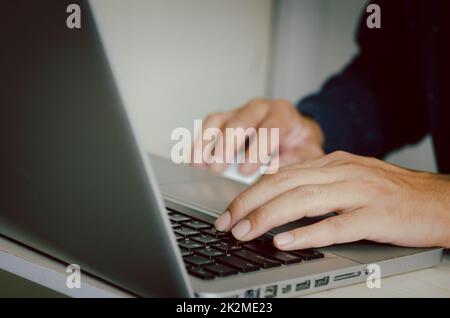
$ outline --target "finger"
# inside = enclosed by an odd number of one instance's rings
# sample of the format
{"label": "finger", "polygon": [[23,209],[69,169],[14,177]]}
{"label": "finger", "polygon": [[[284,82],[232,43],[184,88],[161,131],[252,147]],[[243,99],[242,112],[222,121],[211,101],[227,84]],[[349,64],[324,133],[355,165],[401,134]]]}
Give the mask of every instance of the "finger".
{"label": "finger", "polygon": [[284,250],[292,250],[322,247],[337,244],[352,242],[369,238],[372,228],[376,227],[373,214],[360,211],[353,212],[331,217],[312,225],[300,228],[287,232],[279,234],[274,237],[274,243],[277,248]]}
{"label": "finger", "polygon": [[[270,106],[263,121],[259,125],[257,128],[257,133],[251,141],[244,155],[245,160],[247,161],[239,166],[239,171],[245,175],[252,175],[260,168],[262,164],[269,164],[271,156],[279,156],[280,140],[285,139],[292,130],[297,126],[293,123],[298,123],[295,119],[299,117],[299,115],[297,111],[290,102],[283,100],[275,100]],[[278,129],[278,136],[272,136],[272,129]],[[278,170],[278,159],[276,162],[277,167],[272,167],[272,161],[270,169]],[[266,134],[260,133],[260,129],[267,129]],[[260,162],[262,161],[269,161],[267,162]]]}
{"label": "finger", "polygon": [[261,165],[258,159],[258,141],[259,137],[257,132],[249,141],[249,145],[245,151],[242,157],[242,161],[239,165],[239,171],[241,174],[249,176],[253,174],[258,170]]}
{"label": "finger", "polygon": [[325,214],[334,211],[351,211],[358,208],[364,204],[365,198],[361,195],[355,195],[353,185],[349,183],[335,183],[324,185],[308,185],[299,187],[282,194],[274,199],[256,209],[250,213],[232,229],[232,233],[237,239],[245,241],[253,239],[276,227],[302,218],[306,216],[316,216]]}
{"label": "finger", "polygon": [[[270,156],[277,155],[279,151],[280,141],[288,132],[287,128],[282,126],[287,124],[284,115],[270,112],[268,116],[262,121],[257,129],[257,134],[251,141],[249,146],[244,153],[245,163],[241,164],[239,168],[240,172],[245,175],[252,175],[260,168],[262,164],[267,164],[267,162],[263,162],[265,159],[270,159]],[[271,129],[278,129],[278,134],[273,135]],[[261,129],[267,129],[263,134]],[[268,157],[269,158],[264,158],[260,156]]]}
{"label": "finger", "polygon": [[[234,111],[232,116],[226,119],[220,128],[222,133],[217,140],[214,148],[216,158],[222,158],[225,163],[233,162],[233,160],[237,152],[245,143],[245,133],[247,129],[250,136],[255,134],[256,128],[258,124],[264,117],[269,107],[268,101],[264,100],[254,100],[243,107]],[[213,172],[222,173],[227,169],[227,164],[216,163],[208,166]],[[242,133],[243,139],[235,137],[236,132]],[[231,134],[230,141],[222,136],[227,136],[227,129],[229,131],[228,136]],[[235,139],[237,139],[238,146],[234,145]]]}
{"label": "finger", "polygon": [[288,191],[304,185],[314,185],[334,183],[344,181],[348,174],[346,169],[340,169],[333,167],[325,167],[323,168],[311,168],[299,170],[280,171],[276,174],[270,176],[266,176],[258,181],[251,187],[245,190],[241,193],[232,201],[227,210],[230,214],[230,221],[228,225],[224,230],[228,230],[252,211],[282,194]]}
{"label": "finger", "polygon": [[[264,100],[255,100],[240,109],[222,125],[221,129],[224,136],[229,136],[232,138],[225,138],[224,146],[227,160],[232,160],[244,145],[247,138],[251,138],[255,133],[257,128],[268,112],[270,106],[268,101]],[[242,138],[238,138],[235,134],[239,132]],[[233,134],[227,133],[230,129]]]}
{"label": "finger", "polygon": [[192,157],[192,161],[195,166],[206,166],[203,160],[203,151],[209,142],[204,139],[203,133],[209,128],[220,128],[223,124],[229,117],[233,115],[233,112],[228,112],[226,113],[217,113],[209,115],[203,122],[202,129],[201,133],[199,131],[193,146]]}
{"label": "finger", "polygon": [[208,169],[209,169],[215,173],[219,173],[220,174],[226,171],[228,166],[228,162],[225,160],[224,145],[224,139],[223,134],[219,133],[213,144],[213,148],[214,156],[213,154],[214,162],[212,163],[208,163],[207,165]]}

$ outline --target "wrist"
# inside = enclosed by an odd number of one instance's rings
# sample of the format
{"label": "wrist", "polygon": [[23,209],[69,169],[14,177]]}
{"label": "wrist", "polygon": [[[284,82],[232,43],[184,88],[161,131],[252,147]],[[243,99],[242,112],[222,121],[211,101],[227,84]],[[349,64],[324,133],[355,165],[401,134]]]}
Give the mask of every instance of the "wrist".
{"label": "wrist", "polygon": [[446,201],[444,203],[444,209],[446,213],[447,217],[447,231],[446,231],[448,234],[446,239],[443,245],[444,248],[449,249],[450,249],[450,175],[444,175],[443,177],[444,181],[447,186],[445,188],[445,195],[444,196]]}
{"label": "wrist", "polygon": [[450,250],[450,175],[446,175],[430,173],[425,173],[427,179],[434,181],[431,183],[426,183],[426,188],[432,190],[433,195],[427,198],[431,204],[430,210],[437,212],[435,215],[439,215],[438,220],[441,226],[437,226],[436,232],[441,234],[436,245]]}

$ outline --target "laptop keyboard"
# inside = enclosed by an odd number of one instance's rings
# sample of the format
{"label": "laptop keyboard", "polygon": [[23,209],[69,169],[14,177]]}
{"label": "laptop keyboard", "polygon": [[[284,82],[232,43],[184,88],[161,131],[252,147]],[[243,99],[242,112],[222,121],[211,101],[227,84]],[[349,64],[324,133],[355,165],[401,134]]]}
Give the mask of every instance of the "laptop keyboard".
{"label": "laptop keyboard", "polygon": [[241,273],[247,273],[280,266],[294,264],[324,257],[322,253],[311,249],[286,252],[277,249],[272,243],[272,239],[269,235],[264,235],[249,242],[241,242],[237,240],[229,233],[216,231],[213,225],[168,208],[169,216],[187,271],[192,275],[205,280],[209,280],[219,277],[224,277]]}

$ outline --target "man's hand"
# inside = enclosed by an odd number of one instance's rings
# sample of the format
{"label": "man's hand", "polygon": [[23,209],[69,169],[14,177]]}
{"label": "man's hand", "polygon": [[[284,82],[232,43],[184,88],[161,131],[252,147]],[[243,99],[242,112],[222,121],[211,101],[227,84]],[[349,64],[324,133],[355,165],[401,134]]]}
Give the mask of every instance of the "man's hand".
{"label": "man's hand", "polygon": [[[212,114],[205,119],[203,123],[203,129],[212,128],[219,128],[225,136],[227,128],[241,128],[245,130],[253,127],[257,132],[259,128],[279,128],[279,135],[280,139],[279,150],[280,167],[296,162],[309,159],[318,158],[324,154],[322,149],[323,135],[319,125],[313,120],[300,114],[293,104],[284,100],[277,100],[255,99],[242,107],[228,112]],[[240,164],[239,170],[242,174],[249,175],[253,174],[260,167],[260,163],[252,164]],[[194,166],[207,167],[216,173],[223,173],[226,169],[228,164],[219,164],[217,163],[209,165],[202,163]],[[193,145],[193,154],[204,149],[207,143],[200,135]],[[223,154],[231,153],[236,156],[237,149],[233,149],[233,145],[227,145],[223,139],[224,149],[219,150]],[[249,158],[249,152],[258,148],[256,141],[257,135],[246,149],[245,158]],[[242,149],[245,145],[240,144],[237,148]]]}
{"label": "man's hand", "polygon": [[336,152],[318,159],[288,166],[280,170],[277,174],[265,176],[254,185],[238,195],[230,205],[227,211],[218,218],[215,226],[220,230],[230,230],[237,239],[245,241],[251,240],[280,225],[305,217],[322,215],[332,211],[339,214],[314,224],[274,236],[274,243],[279,249],[290,250],[319,247],[365,239],[380,242],[413,247],[428,247],[437,246],[450,248],[450,177],[442,175],[407,170],[373,158],[361,157],[342,152]]}

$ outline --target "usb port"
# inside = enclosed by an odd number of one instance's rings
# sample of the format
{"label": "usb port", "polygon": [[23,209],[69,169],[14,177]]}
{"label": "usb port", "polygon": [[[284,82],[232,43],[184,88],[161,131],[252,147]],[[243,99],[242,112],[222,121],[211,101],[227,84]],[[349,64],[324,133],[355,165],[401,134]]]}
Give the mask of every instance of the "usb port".
{"label": "usb port", "polygon": [[315,287],[320,287],[328,285],[329,281],[329,276],[328,276],[315,280]]}
{"label": "usb port", "polygon": [[352,278],[359,277],[361,275],[361,271],[357,271],[359,272],[348,273],[340,275],[338,275],[334,277],[334,281],[338,281]]}
{"label": "usb port", "polygon": [[309,280],[299,283],[296,284],[296,291],[306,290],[310,288],[311,282],[312,281]]}
{"label": "usb port", "polygon": [[292,286],[291,284],[287,284],[287,285],[281,287],[281,290],[282,294],[286,294],[291,292]]}
{"label": "usb port", "polygon": [[259,289],[250,289],[245,292],[245,298],[259,298]]}
{"label": "usb port", "polygon": [[277,296],[277,285],[266,286],[264,297],[267,298],[273,298]]}

